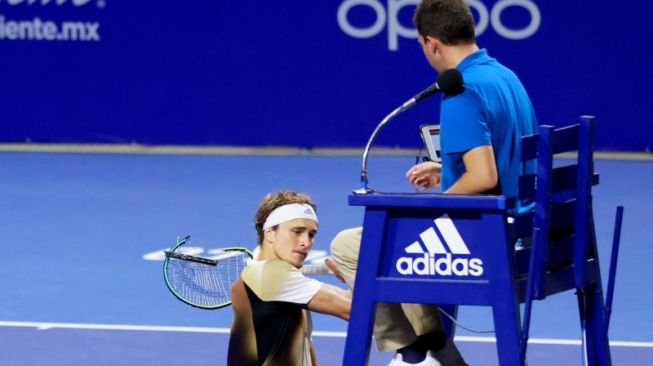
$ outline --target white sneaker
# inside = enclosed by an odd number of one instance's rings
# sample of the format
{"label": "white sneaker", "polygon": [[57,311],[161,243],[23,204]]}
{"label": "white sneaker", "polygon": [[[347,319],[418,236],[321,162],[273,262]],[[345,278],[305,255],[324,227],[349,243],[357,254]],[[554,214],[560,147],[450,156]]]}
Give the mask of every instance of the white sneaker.
{"label": "white sneaker", "polygon": [[396,353],[394,357],[387,366],[442,366],[440,362],[434,357],[432,351],[428,350],[425,359],[419,363],[415,364],[404,362],[401,353]]}

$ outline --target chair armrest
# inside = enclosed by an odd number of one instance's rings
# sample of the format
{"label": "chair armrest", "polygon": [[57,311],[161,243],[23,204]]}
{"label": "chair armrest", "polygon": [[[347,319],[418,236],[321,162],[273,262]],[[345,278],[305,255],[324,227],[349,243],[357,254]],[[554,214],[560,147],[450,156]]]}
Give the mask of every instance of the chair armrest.
{"label": "chair armrest", "polygon": [[429,208],[484,211],[505,211],[511,208],[514,204],[514,199],[509,199],[504,196],[482,195],[463,195],[443,194],[421,193],[368,193],[366,194],[350,194],[348,201],[350,206],[385,207],[392,206],[410,208]]}

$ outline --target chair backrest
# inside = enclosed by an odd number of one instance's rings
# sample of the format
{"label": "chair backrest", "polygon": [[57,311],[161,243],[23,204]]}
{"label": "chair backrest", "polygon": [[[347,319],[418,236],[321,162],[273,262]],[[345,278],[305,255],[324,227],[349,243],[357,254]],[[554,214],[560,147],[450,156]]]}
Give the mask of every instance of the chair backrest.
{"label": "chair backrest", "polygon": [[[522,138],[522,162],[536,160],[537,164],[536,172],[524,175],[520,178],[518,199],[524,202],[534,202],[534,209],[517,217],[515,223],[515,236],[532,242],[532,258],[529,264],[528,276],[533,276],[533,297],[542,299],[548,294],[542,287],[542,280],[546,272],[570,265],[574,266],[574,283],[580,288],[585,280],[584,266],[589,256],[595,256],[592,246],[588,245],[594,234],[591,204],[591,186],[598,184],[598,174],[593,173],[593,159],[594,117],[583,116],[578,124],[559,128],[548,126],[540,126],[539,134]],[[563,164],[555,155],[577,151],[577,155],[571,164]]]}

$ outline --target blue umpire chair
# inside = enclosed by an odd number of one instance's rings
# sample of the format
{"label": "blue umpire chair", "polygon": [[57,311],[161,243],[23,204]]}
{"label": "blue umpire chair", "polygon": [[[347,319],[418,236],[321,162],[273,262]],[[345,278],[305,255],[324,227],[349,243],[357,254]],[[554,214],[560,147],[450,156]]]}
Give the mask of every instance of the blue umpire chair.
{"label": "blue umpire chair", "polygon": [[[607,292],[604,300],[593,217],[591,189],[599,180],[593,165],[594,117],[582,116],[578,124],[556,129],[550,126],[541,126],[539,134],[522,138],[522,162],[536,161],[537,172],[520,177],[518,197],[426,194],[353,194],[348,197],[350,206],[365,206],[365,213],[359,263],[343,364],[348,366],[366,365],[369,354],[375,302],[436,303],[448,313],[455,316],[458,305],[492,306],[499,363],[503,366],[525,365],[532,305],[533,300],[544,300],[547,296],[569,290],[576,290],[580,323],[583,334],[584,359],[587,365],[611,365],[608,331],[623,208],[618,208]],[[557,153],[578,151],[574,164],[562,166],[553,163]],[[516,199],[535,208],[516,216],[511,214]],[[452,338],[456,325],[444,318],[445,332]],[[520,303],[524,303],[524,316],[520,322]]]}

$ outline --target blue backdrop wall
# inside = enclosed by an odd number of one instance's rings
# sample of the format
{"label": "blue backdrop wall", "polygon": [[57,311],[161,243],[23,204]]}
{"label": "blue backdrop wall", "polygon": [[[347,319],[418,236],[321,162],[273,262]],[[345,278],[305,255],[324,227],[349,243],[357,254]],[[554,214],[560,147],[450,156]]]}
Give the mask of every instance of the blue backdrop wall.
{"label": "blue backdrop wall", "polygon": [[[78,142],[225,145],[284,145],[308,147],[361,147],[380,118],[399,104],[434,81],[436,75],[426,63],[417,42],[411,19],[417,0],[154,1],[84,0],[0,0],[0,142]],[[575,121],[580,114],[595,114],[599,122],[597,145],[598,149],[645,151],[653,146],[653,85],[652,2],[634,1],[619,7],[609,1],[468,0],[476,19],[479,44],[519,74],[531,95],[541,123],[560,125]],[[380,134],[378,145],[410,147],[419,145],[418,124],[437,121],[438,101],[436,97],[397,118]]]}

